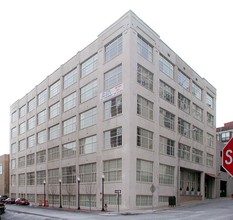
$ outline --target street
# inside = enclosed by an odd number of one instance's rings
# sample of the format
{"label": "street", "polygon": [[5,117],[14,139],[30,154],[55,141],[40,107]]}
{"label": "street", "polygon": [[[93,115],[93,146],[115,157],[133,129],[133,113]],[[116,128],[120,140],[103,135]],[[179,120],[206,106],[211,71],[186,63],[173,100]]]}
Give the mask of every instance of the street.
{"label": "street", "polygon": [[95,211],[91,212],[75,211],[66,211],[58,209],[42,208],[26,206],[7,205],[6,213],[2,215],[2,220],[27,220],[31,219],[38,220],[51,220],[55,219],[68,220],[105,220],[109,219],[120,220],[124,219],[131,220],[140,220],[138,219],[148,220],[157,219],[162,220],[166,220],[170,219],[175,220],[189,219],[196,220],[208,219],[215,220],[233,220],[233,200],[229,198],[219,199],[206,200],[202,202],[194,203],[190,203],[183,206],[177,207],[168,207],[163,209],[147,210],[134,212],[134,211],[118,213],[114,212],[107,212]]}

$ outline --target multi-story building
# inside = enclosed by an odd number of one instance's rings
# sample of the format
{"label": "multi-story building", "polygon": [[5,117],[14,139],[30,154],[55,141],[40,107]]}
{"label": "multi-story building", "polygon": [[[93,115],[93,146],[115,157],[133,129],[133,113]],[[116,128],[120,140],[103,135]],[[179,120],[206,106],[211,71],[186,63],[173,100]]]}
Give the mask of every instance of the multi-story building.
{"label": "multi-story building", "polygon": [[120,190],[119,199],[121,209],[135,209],[167,204],[169,196],[175,196],[178,203],[189,200],[216,197],[215,186],[216,155],[215,140],[216,130],[215,126],[216,114],[216,90],[208,81],[201,77],[185,62],[160,39],[159,35],[155,32],[131,11],[130,11],[101,33],[97,39],[69,60],[26,95],[11,106],[11,197],[24,196],[36,203],[44,198],[48,199],[50,204],[59,206],[60,190],[59,180],[61,184],[61,201],[63,206],[76,207],[92,207],[99,209],[107,202],[109,210],[117,208],[117,195],[114,190]]}
{"label": "multi-story building", "polygon": [[216,151],[217,165],[217,174],[219,178],[217,178],[216,186],[217,190],[216,189],[217,197],[228,197],[233,195],[233,179],[229,173],[222,167],[222,150],[225,146],[230,140],[233,136],[233,122],[227,122],[229,123],[224,123],[224,126],[220,127],[219,126],[216,130],[217,143],[216,144],[217,153]]}
{"label": "multi-story building", "polygon": [[0,195],[9,195],[9,154],[5,154],[0,156]]}

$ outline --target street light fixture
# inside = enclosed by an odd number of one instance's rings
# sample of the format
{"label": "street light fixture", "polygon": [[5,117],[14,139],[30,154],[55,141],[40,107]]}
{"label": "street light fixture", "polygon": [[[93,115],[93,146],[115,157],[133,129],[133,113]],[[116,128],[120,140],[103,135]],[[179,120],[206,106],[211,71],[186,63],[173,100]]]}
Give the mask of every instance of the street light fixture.
{"label": "street light fixture", "polygon": [[102,175],[102,210],[100,211],[104,211],[104,181],[105,177],[106,176]]}
{"label": "street light fixture", "polygon": [[45,189],[46,181],[45,180],[43,181],[44,187],[44,206],[47,206],[45,205],[46,203],[46,196]]}
{"label": "street light fixture", "polygon": [[80,210],[80,178],[79,177],[77,178],[78,184],[78,210]]}
{"label": "street light fixture", "polygon": [[62,208],[62,200],[61,189],[61,185],[62,181],[63,180],[59,179],[59,183],[60,195],[60,204],[59,208]]}

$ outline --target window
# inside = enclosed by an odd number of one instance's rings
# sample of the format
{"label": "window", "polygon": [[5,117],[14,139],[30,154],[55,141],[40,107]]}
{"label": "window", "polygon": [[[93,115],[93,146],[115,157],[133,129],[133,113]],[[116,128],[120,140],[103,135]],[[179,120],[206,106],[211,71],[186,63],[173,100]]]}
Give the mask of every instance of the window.
{"label": "window", "polygon": [[152,91],[153,91],[153,76],[154,74],[149,71],[145,68],[139,64],[137,66],[137,82],[142,86]]}
{"label": "window", "polygon": [[116,116],[122,113],[122,97],[121,95],[116,97],[115,97],[110,100],[106,101],[104,104],[104,115],[105,119],[108,119]]}
{"label": "window", "polygon": [[68,88],[69,87],[75,83],[77,82],[77,68],[74,69],[64,76],[64,89]]}
{"label": "window", "polygon": [[206,164],[207,166],[212,167],[213,167],[214,156],[211,154],[207,153]]}
{"label": "window", "polygon": [[20,140],[19,143],[19,151],[22,151],[26,149],[26,140],[24,139],[22,140]]}
{"label": "window", "polygon": [[122,146],[122,128],[120,127],[118,128],[117,128],[107,131],[104,132],[104,149],[109,149]]}
{"label": "window", "polygon": [[190,138],[191,129],[190,128],[191,124],[186,121],[180,118],[178,118],[178,130],[179,134],[188,138]]}
{"label": "window", "polygon": [[76,167],[74,166],[70,166],[68,167],[63,167],[62,170],[62,182],[63,184],[67,184],[76,183]]}
{"label": "window", "polygon": [[63,134],[66,135],[76,131],[76,117],[73,117],[63,122]]}
{"label": "window", "polygon": [[26,131],[26,123],[24,122],[20,124],[19,127],[19,134],[24,134]]}
{"label": "window", "polygon": [[147,119],[153,120],[153,103],[150,101],[146,99],[139,95],[137,95],[137,114]]}
{"label": "window", "polygon": [[16,143],[12,143],[14,144],[11,144],[11,153],[13,154],[17,152],[17,148]]}
{"label": "window", "polygon": [[68,158],[76,155],[76,142],[74,142],[76,141],[72,142],[62,145],[62,158]]}
{"label": "window", "polygon": [[190,153],[191,147],[181,143],[178,143],[178,157],[184,160],[186,160],[190,161]]}
{"label": "window", "polygon": [[73,187],[69,185],[67,187],[67,194],[69,195],[62,195],[62,204],[65,206],[69,206],[69,207],[71,206],[76,207],[76,195],[71,195],[76,193],[72,192],[73,191]]}
{"label": "window", "polygon": [[0,165],[0,175],[3,174],[3,166],[1,162]]}
{"label": "window", "polygon": [[91,153],[96,152],[96,146],[97,144],[96,135],[93,136],[84,138],[79,141],[79,153],[82,154],[87,154]]}
{"label": "window", "polygon": [[76,105],[76,92],[73,93],[64,98],[63,103],[63,108],[64,112],[68,111],[70,109],[74,108]]}
{"label": "window", "polygon": [[207,106],[211,108],[212,110],[214,107],[214,98],[210,95],[207,93],[206,96],[206,102]]}
{"label": "window", "polygon": [[50,148],[48,150],[48,161],[52,161],[58,159],[59,159],[60,154],[59,153],[59,146],[54,147]]}
{"label": "window", "polygon": [[96,167],[96,163],[90,163],[88,164],[80,165],[79,168],[79,173],[80,181],[83,182],[96,182],[96,172],[97,168]]}
{"label": "window", "polygon": [[19,117],[21,118],[25,116],[26,114],[26,105],[22,106],[19,110]]}
{"label": "window", "polygon": [[179,70],[178,71],[178,84],[184,88],[185,89],[189,91],[190,89],[190,79],[183,73]]}
{"label": "window", "polygon": [[160,153],[163,154],[171,156],[175,156],[175,141],[165,137],[160,136]]}
{"label": "window", "polygon": [[81,103],[82,103],[95,97],[96,97],[97,93],[97,80],[95,80],[91,82],[84,86],[80,89],[80,99]]}
{"label": "window", "polygon": [[47,98],[47,90],[45,90],[41,92],[38,96],[38,106],[46,102]]}
{"label": "window", "polygon": [[27,185],[35,185],[35,173],[33,172],[29,172],[31,173],[27,173]]}
{"label": "window", "polygon": [[97,111],[96,107],[94,108],[93,108],[80,114],[80,129],[82,129],[88,127],[89,127],[96,124]]}
{"label": "window", "polygon": [[107,62],[111,60],[117,56],[122,53],[122,35],[120,35],[112,41],[106,45],[105,46],[105,61]]}
{"label": "window", "polygon": [[120,65],[118,66],[113,69],[109,71],[104,74],[104,90],[108,90],[122,83],[122,65]]}
{"label": "window", "polygon": [[221,136],[221,142],[224,142],[229,141],[231,136],[229,130],[228,132],[224,132],[220,134]]}
{"label": "window", "polygon": [[42,171],[37,171],[36,174],[37,185],[43,185],[43,183],[46,178],[46,171],[44,170],[40,170]]}
{"label": "window", "polygon": [[207,112],[207,125],[211,127],[214,127],[214,116]]}
{"label": "window", "polygon": [[46,130],[43,130],[37,133],[37,143],[40,144],[45,143],[47,139]]}
{"label": "window", "polygon": [[35,155],[33,152],[32,154],[28,154],[27,157],[27,166],[33,165],[35,162]]}
{"label": "window", "polygon": [[60,102],[58,102],[49,107],[49,113],[50,119],[51,119],[59,115],[60,113]]}
{"label": "window", "polygon": [[160,54],[159,61],[159,67],[160,71],[167,75],[169,77],[173,79],[174,77],[174,67],[172,63],[166,59],[161,55]]}
{"label": "window", "polygon": [[103,170],[106,182],[115,181],[121,181],[122,179],[122,159],[114,159],[112,160],[108,160],[103,162]]}
{"label": "window", "polygon": [[85,61],[81,64],[81,78],[82,78],[86,76],[93,72],[93,71],[97,69],[98,57],[98,55],[96,54],[94,55]]}
{"label": "window", "polygon": [[193,140],[194,140],[202,144],[203,144],[203,130],[200,129],[196,127],[194,127],[193,130],[192,134]]}
{"label": "window", "polygon": [[153,182],[153,163],[152,161],[148,161],[140,159],[137,159],[136,166],[136,181],[145,182]]}
{"label": "window", "polygon": [[182,94],[178,93],[178,105],[179,109],[180,109],[185,112],[189,114],[190,114],[190,100],[188,99],[184,96]]}
{"label": "window", "polygon": [[139,127],[137,127],[137,146],[143,148],[150,150],[154,149],[153,148],[153,132],[149,131]]}
{"label": "window", "polygon": [[153,46],[145,40],[142,36],[138,35],[137,40],[137,50],[138,54],[139,54],[143,57],[150,62],[154,61],[153,60]]}
{"label": "window", "polygon": [[57,169],[49,169],[48,172],[48,184],[58,184],[59,182],[59,168],[55,168]]}
{"label": "window", "polygon": [[159,184],[170,185],[174,185],[174,174],[175,170],[173,166],[166,165],[164,164],[160,164],[159,167]]}
{"label": "window", "polygon": [[11,116],[11,121],[12,123],[16,122],[17,118],[17,112],[16,111],[12,113]]}
{"label": "window", "polygon": [[12,159],[11,162],[11,168],[12,170],[16,169],[16,159]]}
{"label": "window", "polygon": [[52,140],[57,138],[60,137],[60,125],[58,124],[49,128],[49,140]]}
{"label": "window", "polygon": [[36,144],[36,142],[35,135],[32,135],[28,137],[27,140],[27,148],[30,148],[35,146]]}
{"label": "window", "polygon": [[37,164],[43,163],[46,162],[46,150],[43,150],[36,153],[37,160]]}
{"label": "window", "polygon": [[[14,175],[11,175],[11,186],[16,186],[16,174],[12,174]],[[12,196],[12,193],[11,194]]]}
{"label": "window", "polygon": [[47,118],[46,113],[46,109],[38,113],[37,118],[37,124],[39,125],[45,122],[46,122]]}
{"label": "window", "polygon": [[18,185],[21,186],[25,186],[25,173],[21,173],[23,174],[18,174]]}
{"label": "window", "polygon": [[192,92],[195,97],[200,100],[202,100],[202,89],[197,85],[193,82],[192,85]]}
{"label": "window", "polygon": [[[122,199],[121,194],[104,194],[104,200],[106,204],[115,206],[118,205],[118,201],[119,201],[119,205],[123,204],[122,203],[121,201]],[[118,197],[119,195],[119,199]]]}
{"label": "window", "polygon": [[160,109],[160,125],[169,129],[174,130],[175,119],[175,115],[161,108]]}
{"label": "window", "polygon": [[150,206],[154,203],[152,203],[153,199],[152,200],[152,195],[136,195],[136,206]]}
{"label": "window", "polygon": [[213,149],[214,145],[214,136],[208,133],[207,134],[207,145],[208,147],[212,147]]}
{"label": "window", "polygon": [[96,207],[96,195],[92,194],[88,193],[90,194],[81,194],[80,197],[80,206],[84,206],[89,208],[92,207]]}
{"label": "window", "polygon": [[175,90],[171,87],[162,81],[160,81],[160,88],[159,92],[160,98],[161,98],[172,104],[174,104],[174,102]]}
{"label": "window", "polygon": [[30,120],[29,118],[27,122],[28,130],[30,130],[34,128],[35,128],[36,124],[36,119],[34,115],[32,118],[31,116]]}
{"label": "window", "polygon": [[21,156],[23,157],[19,157],[18,160],[18,167],[20,168],[25,167],[25,156]]}
{"label": "window", "polygon": [[11,138],[15,138],[17,133],[16,130],[17,132],[16,127],[15,127],[11,129]]}
{"label": "window", "polygon": [[32,99],[28,102],[28,112],[30,112],[34,110],[36,106],[36,99],[34,98]]}
{"label": "window", "polygon": [[203,152],[197,149],[193,148],[192,151],[192,162],[199,164],[203,164]]}
{"label": "window", "polygon": [[200,108],[200,107],[193,103],[193,114],[194,118],[200,121],[203,121],[203,109]]}
{"label": "window", "polygon": [[50,98],[54,97],[55,96],[60,93],[60,80],[56,82],[50,86]]}

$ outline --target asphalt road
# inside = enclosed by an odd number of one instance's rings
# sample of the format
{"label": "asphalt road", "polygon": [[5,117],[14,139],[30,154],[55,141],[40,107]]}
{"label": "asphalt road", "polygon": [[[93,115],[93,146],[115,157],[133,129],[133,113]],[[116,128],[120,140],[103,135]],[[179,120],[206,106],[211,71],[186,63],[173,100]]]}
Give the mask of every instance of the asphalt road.
{"label": "asphalt road", "polygon": [[112,212],[102,212],[98,211],[93,212],[67,211],[59,209],[33,207],[25,206],[7,205],[6,213],[2,216],[2,220],[43,220],[55,220],[53,219],[62,220],[107,220],[111,219],[116,220],[125,220],[123,219],[132,220],[150,220],[154,219],[159,220],[184,220],[188,219],[193,220],[233,220],[233,200],[229,198],[219,199],[206,200],[202,202],[196,203],[190,203],[183,206],[177,207],[167,207],[163,209],[158,209],[152,210],[123,212],[122,213]]}

